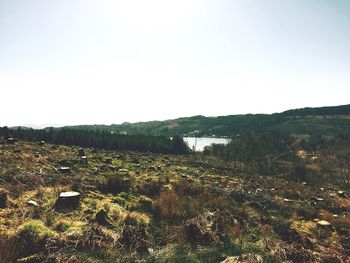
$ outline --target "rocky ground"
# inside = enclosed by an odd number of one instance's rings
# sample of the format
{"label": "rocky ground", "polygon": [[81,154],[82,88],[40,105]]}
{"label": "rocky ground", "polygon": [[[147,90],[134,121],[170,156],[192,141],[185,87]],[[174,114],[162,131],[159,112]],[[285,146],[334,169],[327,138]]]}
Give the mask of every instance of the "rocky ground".
{"label": "rocky ground", "polygon": [[[239,163],[229,164],[200,154],[184,156],[98,150],[20,141],[13,142],[0,141],[0,262],[7,262],[302,262],[350,262],[350,200],[346,191],[337,185],[312,185],[302,182],[287,181],[283,177],[254,174],[248,164]],[[313,159],[315,166],[318,158]]]}

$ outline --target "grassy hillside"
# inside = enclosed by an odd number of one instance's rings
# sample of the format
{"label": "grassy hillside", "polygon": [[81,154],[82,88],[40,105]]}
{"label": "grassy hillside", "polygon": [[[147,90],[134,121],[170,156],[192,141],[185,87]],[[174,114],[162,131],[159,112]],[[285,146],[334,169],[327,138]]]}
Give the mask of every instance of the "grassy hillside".
{"label": "grassy hillside", "polygon": [[139,134],[162,135],[170,136],[177,135],[190,135],[209,136],[213,135],[220,136],[233,136],[244,133],[253,132],[263,132],[276,131],[300,134],[320,134],[350,131],[350,105],[343,105],[343,106],[312,108],[306,108],[286,111],[281,113],[271,114],[258,114],[234,115],[214,117],[196,116],[171,120],[134,123],[125,123],[118,125],[88,125],[72,126],[69,128],[74,128],[94,130],[101,130],[119,132],[125,132],[129,134]]}
{"label": "grassy hillside", "polygon": [[[291,151],[292,158],[278,159],[274,168],[261,173],[261,167],[253,162],[236,162],[226,163],[211,156],[195,155],[169,155],[149,153],[107,151],[84,148],[84,161],[79,155],[80,151],[77,147],[18,141],[9,143],[0,139],[0,262],[86,263],[121,262],[205,262],[209,263],[224,262],[350,262],[350,215],[349,188],[344,189],[345,182],[349,185],[348,163],[343,157],[349,156],[349,147],[330,149],[312,154],[295,149]],[[58,202],[60,192],[73,191],[80,193],[80,198],[70,202]]]}

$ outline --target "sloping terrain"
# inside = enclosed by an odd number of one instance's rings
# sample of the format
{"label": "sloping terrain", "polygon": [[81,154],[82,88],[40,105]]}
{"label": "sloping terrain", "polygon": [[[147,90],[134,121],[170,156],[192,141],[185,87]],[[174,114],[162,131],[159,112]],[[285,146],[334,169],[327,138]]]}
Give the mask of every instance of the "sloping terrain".
{"label": "sloping terrain", "polygon": [[[350,253],[350,202],[346,192],[339,192],[338,182],[311,185],[300,181],[288,180],[282,174],[258,175],[248,163],[237,162],[226,164],[219,160],[199,155],[167,155],[146,153],[103,151],[55,145],[18,141],[12,145],[0,141],[0,253],[1,262],[58,262],[143,262],[254,262],[348,262]],[[304,153],[309,169],[319,169],[321,162],[330,161],[335,155],[320,154],[315,157]],[[80,199],[61,203],[57,201],[60,192],[73,191],[80,194]],[[293,174],[293,162],[280,160],[285,174]]]}

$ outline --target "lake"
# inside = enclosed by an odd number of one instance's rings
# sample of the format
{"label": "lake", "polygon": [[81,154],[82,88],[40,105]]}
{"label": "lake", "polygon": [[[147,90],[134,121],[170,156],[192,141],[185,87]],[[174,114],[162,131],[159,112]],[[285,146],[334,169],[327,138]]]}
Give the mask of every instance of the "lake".
{"label": "lake", "polygon": [[198,137],[200,138],[192,137],[183,137],[184,141],[187,142],[187,143],[191,150],[195,145],[196,147],[196,151],[203,151],[205,146],[208,146],[212,144],[226,144],[231,140],[227,138],[208,137]]}

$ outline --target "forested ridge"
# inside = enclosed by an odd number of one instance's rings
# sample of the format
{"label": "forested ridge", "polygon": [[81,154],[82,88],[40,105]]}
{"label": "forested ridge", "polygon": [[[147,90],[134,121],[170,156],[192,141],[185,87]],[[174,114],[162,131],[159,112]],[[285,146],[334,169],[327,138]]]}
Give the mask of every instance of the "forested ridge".
{"label": "forested ridge", "polygon": [[341,106],[297,109],[273,114],[257,114],[233,115],[213,117],[197,116],[181,118],[171,120],[116,124],[108,125],[86,125],[70,126],[67,128],[76,129],[110,131],[131,134],[141,134],[171,136],[177,135],[188,136],[226,136],[230,137],[250,132],[261,133],[274,131],[298,134],[320,134],[350,131],[350,105],[343,105]]}

